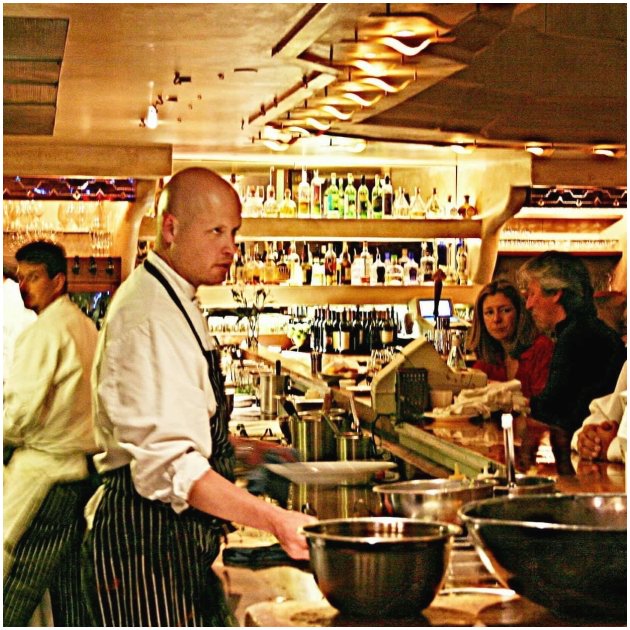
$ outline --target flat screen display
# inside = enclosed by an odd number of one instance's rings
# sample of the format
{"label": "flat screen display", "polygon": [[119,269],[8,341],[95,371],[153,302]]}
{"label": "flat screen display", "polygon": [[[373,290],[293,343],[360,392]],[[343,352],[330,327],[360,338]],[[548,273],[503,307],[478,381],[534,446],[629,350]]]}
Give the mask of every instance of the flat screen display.
{"label": "flat screen display", "polygon": [[[419,311],[422,318],[434,318],[434,299],[418,299],[419,307]],[[451,299],[440,299],[438,305],[438,316],[453,317],[453,305]]]}

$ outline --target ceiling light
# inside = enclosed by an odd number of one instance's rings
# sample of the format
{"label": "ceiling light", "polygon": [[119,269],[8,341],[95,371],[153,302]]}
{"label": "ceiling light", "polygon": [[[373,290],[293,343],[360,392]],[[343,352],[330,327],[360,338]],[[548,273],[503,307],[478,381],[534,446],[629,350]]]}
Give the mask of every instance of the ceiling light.
{"label": "ceiling light", "polygon": [[402,30],[395,33],[393,34],[397,37],[410,37],[414,35],[414,32],[410,30]]}
{"label": "ceiling light", "polygon": [[262,142],[266,147],[274,151],[285,151],[289,149],[289,145],[284,143],[269,139],[263,139]]}
{"label": "ceiling light", "polygon": [[470,154],[474,151],[475,148],[474,145],[452,144],[454,145],[450,145],[450,149],[454,152],[461,155]]}
{"label": "ceiling light", "polygon": [[396,93],[402,90],[409,85],[410,81],[411,80],[407,80],[397,87],[393,86],[381,79],[376,77],[368,77],[364,79],[361,79],[361,83],[372,85],[381,89],[389,93]]}
{"label": "ceiling light", "polygon": [[349,120],[353,114],[347,113],[342,112],[332,105],[323,105],[320,109],[330,114],[340,120],[345,121]]}
{"label": "ceiling light", "polygon": [[304,120],[310,125],[321,131],[325,131],[330,129],[331,125],[327,123],[323,123],[323,122],[313,117],[308,117]]}
{"label": "ceiling light", "polygon": [[286,128],[287,131],[300,134],[302,136],[310,136],[311,132],[304,128],[297,125],[292,125],[287,127]]}
{"label": "ceiling light", "polygon": [[362,97],[358,94],[351,92],[344,92],[343,97],[352,101],[362,106],[367,107],[373,106],[377,102],[381,99],[381,95],[379,94],[371,101],[368,100]]}
{"label": "ceiling light", "polygon": [[593,147],[593,154],[608,157],[615,157],[616,155],[615,151],[613,148],[607,147]]}
{"label": "ceiling light", "polygon": [[411,47],[393,37],[385,37],[378,40],[383,44],[406,56],[415,56],[425,49],[432,43],[432,39],[426,39],[419,45],[415,47]]}
{"label": "ceiling light", "polygon": [[535,156],[540,157],[550,157],[555,151],[554,145],[548,145],[533,143],[525,146],[525,150]]}
{"label": "ceiling light", "polygon": [[262,137],[265,139],[273,140],[281,142],[286,142],[290,141],[292,137],[291,133],[284,132],[270,125],[264,125],[262,132]]}
{"label": "ceiling light", "polygon": [[158,113],[157,108],[153,105],[149,105],[147,109],[147,113],[145,118],[143,120],[144,125],[149,129],[153,129],[157,128],[158,124]]}
{"label": "ceiling light", "polygon": [[380,67],[367,61],[361,59],[352,62],[352,65],[370,75],[380,77],[388,75],[388,70],[382,67]]}
{"label": "ceiling light", "polygon": [[541,146],[527,146],[525,150],[536,156],[542,156],[544,153],[545,149]]}

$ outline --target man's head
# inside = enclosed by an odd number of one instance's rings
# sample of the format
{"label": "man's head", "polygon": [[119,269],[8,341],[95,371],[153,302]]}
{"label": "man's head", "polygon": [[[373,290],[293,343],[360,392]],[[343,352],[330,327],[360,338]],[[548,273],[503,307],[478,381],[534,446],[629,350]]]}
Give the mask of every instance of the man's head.
{"label": "man's head", "polygon": [[588,271],[581,259],[568,253],[551,250],[543,253],[525,263],[518,271],[519,283],[524,287],[526,295],[526,304],[540,330],[547,332],[553,331],[556,325],[570,315],[578,312],[592,314],[596,313],[593,297],[593,291]]}
{"label": "man's head", "polygon": [[241,203],[236,191],[216,173],[202,168],[189,168],[175,174],[160,193],[157,206],[158,228],[155,251],[180,275],[197,288],[201,284],[213,285],[222,283],[228,273],[236,250],[235,237],[241,223]]}
{"label": "man's head", "polygon": [[25,306],[38,314],[59,297],[67,292],[67,263],[64,247],[49,241],[33,241],[20,248],[15,255],[18,263],[17,274],[20,291]]}

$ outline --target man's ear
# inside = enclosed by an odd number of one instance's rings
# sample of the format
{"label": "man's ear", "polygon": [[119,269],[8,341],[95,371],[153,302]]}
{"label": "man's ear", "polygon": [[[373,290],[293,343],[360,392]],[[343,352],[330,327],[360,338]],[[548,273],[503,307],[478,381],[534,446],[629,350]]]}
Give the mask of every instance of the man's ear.
{"label": "man's ear", "polygon": [[554,303],[554,304],[558,304],[564,293],[564,289],[558,289],[551,297]]}
{"label": "man's ear", "polygon": [[163,212],[162,217],[162,224],[161,228],[163,241],[168,244],[172,243],[177,234],[178,230],[178,221],[176,217],[171,213],[167,212]]}
{"label": "man's ear", "polygon": [[52,280],[54,288],[55,295],[60,295],[64,293],[64,288],[66,284],[67,278],[65,274],[60,272],[54,276]]}

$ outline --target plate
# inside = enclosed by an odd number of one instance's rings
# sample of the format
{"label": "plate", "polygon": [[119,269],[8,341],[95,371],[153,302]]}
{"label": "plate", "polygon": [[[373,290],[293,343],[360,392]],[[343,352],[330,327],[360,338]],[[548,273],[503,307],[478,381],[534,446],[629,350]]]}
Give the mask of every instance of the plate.
{"label": "plate", "polygon": [[254,404],[256,399],[255,396],[243,394],[235,394],[234,399],[234,408],[238,408],[249,407]]}
{"label": "plate", "polygon": [[313,462],[300,462],[281,464],[266,464],[267,468],[272,472],[288,479],[293,483],[319,485],[357,485],[369,483],[376,472],[393,469],[397,465],[393,462],[369,461],[345,461],[323,462],[311,461]]}

